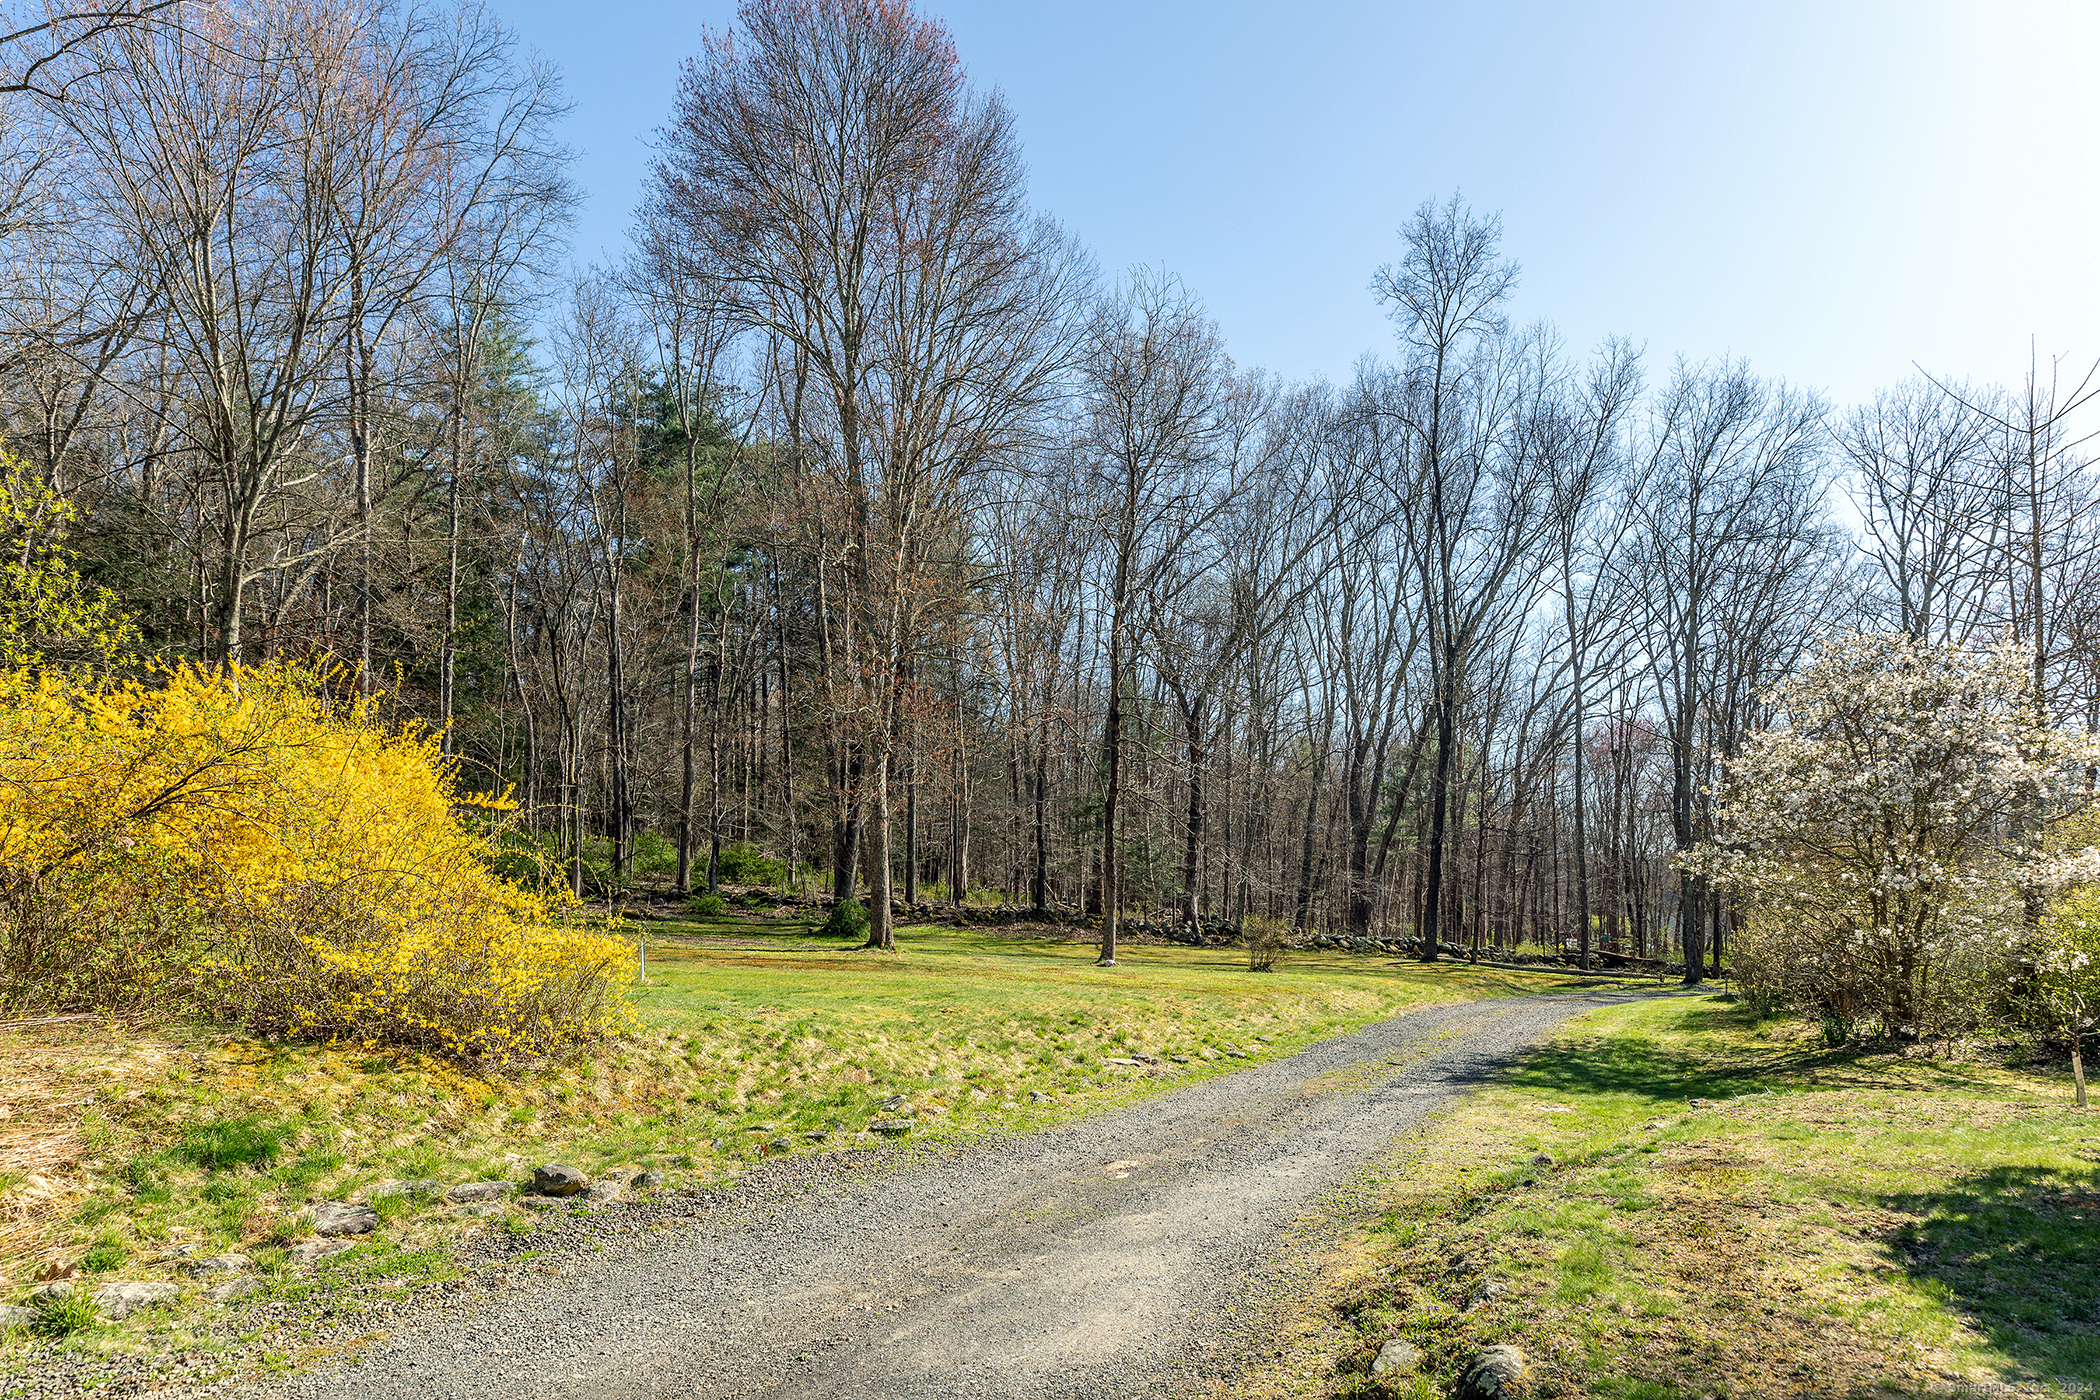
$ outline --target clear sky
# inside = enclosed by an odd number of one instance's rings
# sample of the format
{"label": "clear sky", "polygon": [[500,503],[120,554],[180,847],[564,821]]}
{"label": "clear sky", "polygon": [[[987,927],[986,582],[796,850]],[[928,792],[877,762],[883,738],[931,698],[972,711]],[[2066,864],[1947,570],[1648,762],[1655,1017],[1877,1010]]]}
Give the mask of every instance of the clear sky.
{"label": "clear sky", "polygon": [[[1453,192],[1505,219],[1505,250],[1525,268],[1514,312],[1555,322],[1577,349],[1617,332],[1645,346],[1655,372],[1675,357],[1746,356],[1756,369],[1853,401],[1915,371],[2006,382],[2025,372],[2029,345],[2085,367],[2100,346],[2100,0],[1575,0],[1277,4],[932,0],[920,8],[949,26],[974,84],[1001,89],[1019,116],[1036,201],[1079,235],[1109,273],[1143,262],[1179,273],[1203,298],[1238,362],[1295,377],[1345,377],[1358,356],[1393,342],[1367,286],[1409,209]],[[576,109],[566,128],[589,199],[577,230],[578,261],[616,259],[684,58],[703,27],[728,23],[732,2],[491,0],[523,40],[560,67]]]}

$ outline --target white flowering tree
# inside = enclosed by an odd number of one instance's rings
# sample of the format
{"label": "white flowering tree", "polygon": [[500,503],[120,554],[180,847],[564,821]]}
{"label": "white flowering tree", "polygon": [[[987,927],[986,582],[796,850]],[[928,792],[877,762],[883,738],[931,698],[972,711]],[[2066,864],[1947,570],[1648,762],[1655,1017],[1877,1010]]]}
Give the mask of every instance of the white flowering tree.
{"label": "white flowering tree", "polygon": [[2044,1012],[2069,1041],[2077,1107],[2088,1107],[2081,1041],[2100,1021],[2100,888],[2089,883],[2065,892],[2052,902],[2032,939],[2030,963],[2036,992]]}
{"label": "white flowering tree", "polygon": [[2013,984],[2030,987],[2043,1019],[2069,1042],[2077,1107],[2088,1107],[2082,1050],[2083,1037],[2100,1027],[2100,807],[2089,806],[2083,814],[2064,822],[2050,836],[2056,855],[2044,865],[2037,883],[2052,892],[2044,914],[2026,934]]}
{"label": "white flowering tree", "polygon": [[1930,646],[1901,635],[1853,634],[1836,637],[1771,696],[1780,722],[1753,736],[1729,767],[1717,839],[1687,856],[1687,864],[1742,901],[1750,923],[1737,945],[1737,972],[1754,991],[1809,1007],[1843,1027],[1864,1016],[1878,1017],[1885,1033],[1914,1038],[1941,1036],[1973,1026],[1987,1005],[1989,974],[2037,935],[2023,891],[2036,887],[2045,825],[2083,802],[2083,766],[2100,758],[2094,739],[2050,726],[2033,701],[2027,655],[2010,644],[1985,652]]}

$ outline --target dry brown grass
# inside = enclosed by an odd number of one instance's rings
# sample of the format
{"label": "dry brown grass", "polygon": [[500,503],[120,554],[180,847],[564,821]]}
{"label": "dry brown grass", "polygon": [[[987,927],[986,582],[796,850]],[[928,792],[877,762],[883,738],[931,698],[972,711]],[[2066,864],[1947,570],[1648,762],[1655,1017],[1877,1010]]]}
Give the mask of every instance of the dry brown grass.
{"label": "dry brown grass", "polygon": [[70,1017],[0,1028],[0,1119],[0,1281],[32,1274],[43,1264],[65,1262],[49,1237],[51,1224],[68,1214],[86,1192],[85,1162],[108,1141],[110,1114],[142,1098],[141,1081],[161,1078],[176,1048],[167,1041],[121,1022]]}

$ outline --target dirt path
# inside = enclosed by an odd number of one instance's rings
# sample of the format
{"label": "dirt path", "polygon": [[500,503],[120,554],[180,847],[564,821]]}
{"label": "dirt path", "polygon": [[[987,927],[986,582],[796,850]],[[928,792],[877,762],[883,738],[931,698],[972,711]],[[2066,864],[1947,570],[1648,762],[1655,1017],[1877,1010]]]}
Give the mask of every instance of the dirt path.
{"label": "dirt path", "polygon": [[950,1154],[873,1180],[825,1180],[821,1170],[741,1212],[721,1212],[673,1238],[624,1257],[585,1254],[560,1282],[484,1301],[460,1314],[413,1317],[357,1363],[287,1381],[281,1393],[307,1400],[628,1400],[632,1397],[1025,1397],[1178,1395],[1197,1389],[1199,1374],[1229,1360],[1252,1284],[1278,1265],[1290,1222],[1351,1177],[1425,1113],[1479,1081],[1564,1017],[1628,998],[1626,993],[1508,999],[1426,1009],[1100,1118]]}

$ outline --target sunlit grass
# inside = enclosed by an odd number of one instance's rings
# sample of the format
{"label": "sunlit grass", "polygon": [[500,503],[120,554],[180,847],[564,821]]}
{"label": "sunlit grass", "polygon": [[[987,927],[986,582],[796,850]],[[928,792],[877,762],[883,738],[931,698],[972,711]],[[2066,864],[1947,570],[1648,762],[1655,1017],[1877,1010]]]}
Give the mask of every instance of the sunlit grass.
{"label": "sunlit grass", "polygon": [[[1299,954],[1274,973],[1250,974],[1238,949],[1132,946],[1112,969],[1095,968],[1092,945],[917,925],[901,930],[899,954],[858,951],[812,933],[809,921],[725,916],[632,927],[648,944],[648,983],[633,990],[639,1033],[562,1060],[482,1070],[423,1055],[267,1041],[180,1028],[113,1041],[104,1029],[0,1037],[0,1053],[25,1072],[0,1091],[13,1116],[0,1129],[0,1167],[9,1142],[49,1145],[0,1191],[0,1207],[27,1223],[0,1237],[0,1301],[21,1296],[37,1266],[84,1260],[181,1278],[160,1262],[180,1247],[198,1255],[236,1251],[281,1261],[262,1276],[270,1296],[290,1298],[344,1279],[441,1277],[444,1240],[484,1223],[459,1218],[434,1199],[386,1197],[384,1234],[310,1273],[281,1266],[312,1200],[356,1198],[378,1180],[521,1179],[535,1163],[559,1159],[593,1173],[618,1164],[664,1169],[675,1184],[705,1183],[768,1155],[870,1148],[895,1141],[866,1131],[874,1120],[911,1123],[906,1143],[1026,1129],[1222,1073],[1427,1002],[1577,988],[1570,979],[1338,954]],[[131,1326],[78,1333],[68,1346],[109,1346],[144,1330]]]}
{"label": "sunlit grass", "polygon": [[[1385,1215],[1361,1249],[1372,1262],[1331,1311],[1302,1314],[1295,1326],[1329,1357],[1308,1381],[1256,1381],[1250,1395],[1374,1395],[1365,1360],[1385,1335],[1412,1337],[1447,1383],[1479,1344],[1515,1339],[1539,1367],[1538,1394],[1613,1396],[1935,1394],[2087,1395],[2100,1383],[2100,1241],[2100,1116],[2072,1110],[2066,1082],[1986,1063],[1829,1051],[1810,1028],[1756,1020],[1743,1006],[1704,997],[1642,1003],[1588,1015],[1444,1120],[1413,1166],[1386,1182]],[[1468,1307],[1488,1279],[1508,1291]]]}

